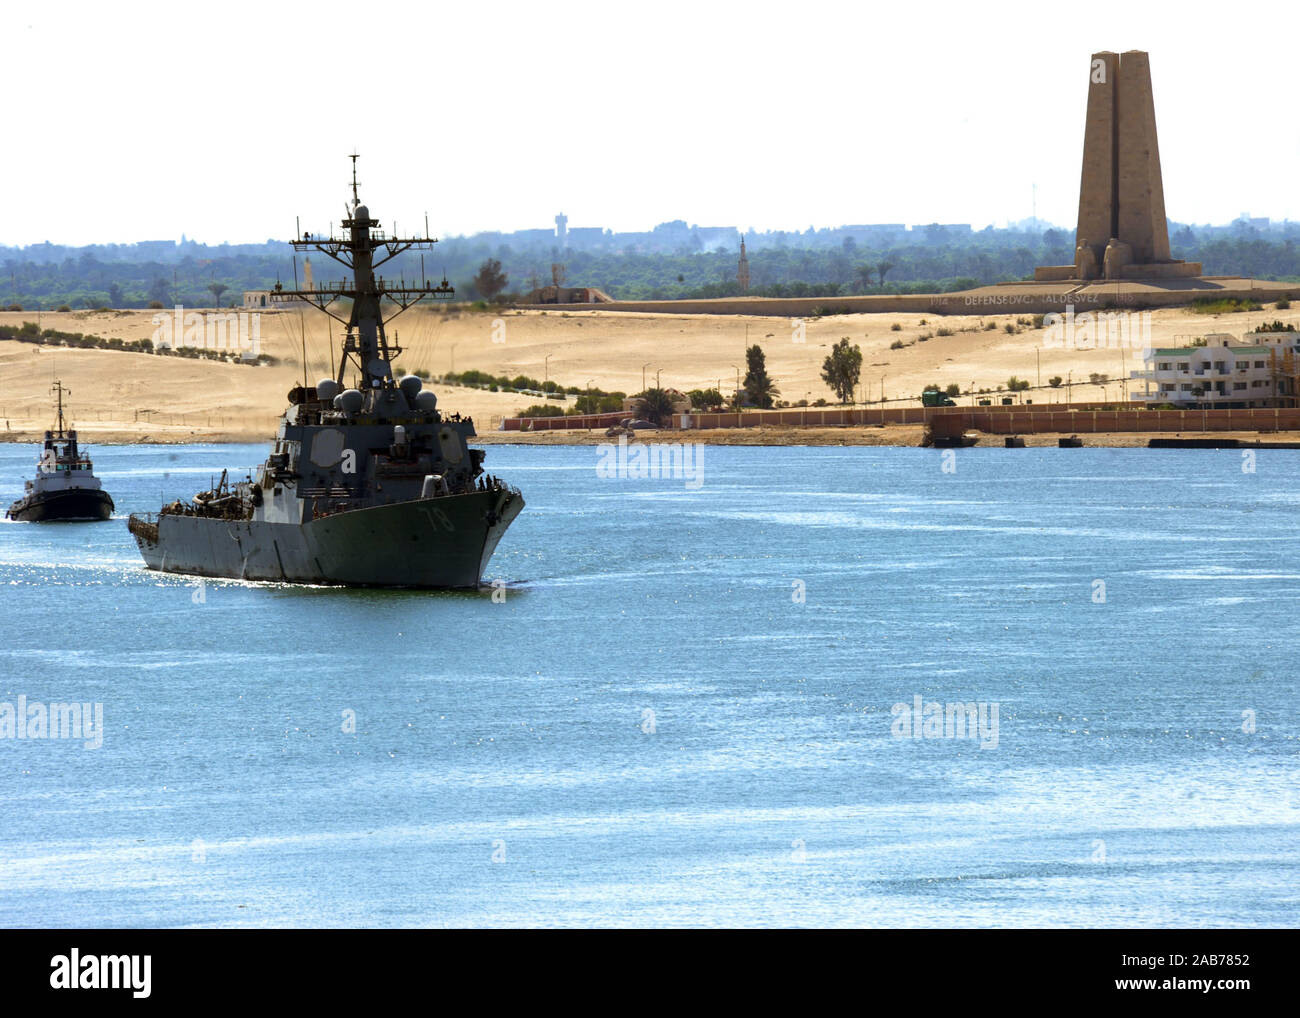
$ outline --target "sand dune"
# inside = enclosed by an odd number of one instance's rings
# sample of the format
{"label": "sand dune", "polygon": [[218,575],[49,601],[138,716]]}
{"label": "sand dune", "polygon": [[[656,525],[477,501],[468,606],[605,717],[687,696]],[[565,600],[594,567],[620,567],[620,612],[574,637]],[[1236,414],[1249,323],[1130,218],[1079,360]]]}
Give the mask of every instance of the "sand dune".
{"label": "sand dune", "polygon": [[[928,316],[909,313],[833,316],[805,321],[801,331],[794,320],[774,317],[651,314],[572,310],[479,312],[441,308],[415,308],[395,319],[388,334],[406,348],[397,365],[437,373],[475,368],[493,373],[554,379],[561,384],[635,392],[646,381],[685,390],[718,386],[728,393],[744,373],[746,344],[761,344],[784,400],[832,398],[819,373],[830,346],[846,335],[863,350],[862,391],[867,399],[915,400],[922,386],[932,382],[993,390],[1014,375],[1045,386],[1054,374],[1075,384],[1025,394],[1037,403],[1121,396],[1120,384],[1087,385],[1092,373],[1118,379],[1142,364],[1135,350],[1044,348],[1045,332],[1016,322],[1016,316]],[[27,437],[49,425],[51,381],[57,374],[72,391],[70,410],[87,437],[181,441],[217,437],[260,439],[270,435],[289,389],[303,379],[304,340],[309,381],[331,374],[331,338],[336,348],[340,328],[315,312],[276,311],[262,316],[261,347],[281,363],[259,367],[110,351],[42,347],[13,341],[0,342],[0,412],[10,437]],[[1180,309],[1150,311],[1152,344],[1171,345],[1214,332],[1240,334],[1273,319],[1300,324],[1300,310],[1279,311],[1270,306],[1259,312],[1207,316]],[[41,326],[131,340],[151,337],[156,311],[42,313]],[[483,432],[537,399],[522,395],[438,386],[441,407],[473,416]],[[0,323],[16,326],[38,318],[33,312],[3,312]]]}

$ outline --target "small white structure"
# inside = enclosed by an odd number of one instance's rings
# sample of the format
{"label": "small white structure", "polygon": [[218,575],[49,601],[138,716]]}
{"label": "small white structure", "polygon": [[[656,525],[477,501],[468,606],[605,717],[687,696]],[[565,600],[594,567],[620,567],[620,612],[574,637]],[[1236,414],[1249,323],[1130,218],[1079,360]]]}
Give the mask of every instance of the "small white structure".
{"label": "small white structure", "polygon": [[1131,378],[1145,383],[1145,392],[1132,394],[1134,398],[1186,408],[1220,409],[1295,405],[1297,389],[1297,356],[1300,352],[1300,331],[1246,333],[1239,339],[1227,334],[1213,334],[1190,340],[1186,346],[1152,349],[1144,355],[1145,369],[1131,371]]}

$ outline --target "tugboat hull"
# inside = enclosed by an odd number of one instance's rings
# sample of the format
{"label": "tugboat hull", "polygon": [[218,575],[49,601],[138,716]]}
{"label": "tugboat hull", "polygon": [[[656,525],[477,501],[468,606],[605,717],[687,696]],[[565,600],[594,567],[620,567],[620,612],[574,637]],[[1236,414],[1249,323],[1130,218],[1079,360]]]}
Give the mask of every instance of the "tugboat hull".
{"label": "tugboat hull", "polygon": [[9,518],[25,522],[46,522],[105,521],[109,519],[115,507],[112,498],[103,490],[82,488],[33,493],[15,502],[6,513]]}
{"label": "tugboat hull", "polygon": [[293,583],[445,589],[476,588],[499,540],[525,504],[517,491],[474,491],[346,511],[299,524],[162,514],[155,523],[133,515],[128,524],[148,568],[167,572],[224,578]]}

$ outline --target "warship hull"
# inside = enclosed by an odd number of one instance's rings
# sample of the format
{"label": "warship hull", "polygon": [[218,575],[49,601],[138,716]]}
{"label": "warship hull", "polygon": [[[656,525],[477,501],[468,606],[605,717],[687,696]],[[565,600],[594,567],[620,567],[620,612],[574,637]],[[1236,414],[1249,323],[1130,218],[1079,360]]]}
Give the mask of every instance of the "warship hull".
{"label": "warship hull", "polygon": [[60,490],[29,494],[12,505],[5,515],[14,520],[28,522],[70,522],[107,521],[115,508],[111,498],[104,490],[85,488]]}
{"label": "warship hull", "polygon": [[500,538],[524,506],[523,497],[514,491],[476,491],[345,511],[300,524],[219,518],[165,513],[156,517],[132,516],[128,524],[148,568],[165,572],[234,579],[311,584],[446,589],[476,588]]}

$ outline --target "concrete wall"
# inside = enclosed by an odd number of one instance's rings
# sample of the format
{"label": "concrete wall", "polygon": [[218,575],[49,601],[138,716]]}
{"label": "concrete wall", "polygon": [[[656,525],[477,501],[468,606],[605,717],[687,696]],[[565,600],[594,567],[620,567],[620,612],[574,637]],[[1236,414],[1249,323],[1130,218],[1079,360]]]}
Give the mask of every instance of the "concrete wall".
{"label": "concrete wall", "polygon": [[1043,411],[1009,414],[987,409],[967,413],[967,427],[990,434],[1026,434],[1049,433],[1076,434],[1119,432],[1152,432],[1187,433],[1225,431],[1271,431],[1300,429],[1300,408],[1216,410],[1134,410],[1069,412]]}
{"label": "concrete wall", "polygon": [[536,431],[603,429],[628,418],[627,412],[613,412],[613,413],[535,418],[503,418],[500,430],[513,431],[527,430]]}
{"label": "concrete wall", "polygon": [[[1093,409],[1094,404],[1057,404],[1050,408],[1022,405],[981,408],[819,408],[690,414],[691,430],[766,426],[827,427],[890,424],[922,424],[938,416],[946,419],[935,430],[947,433],[968,429],[993,434],[1148,432],[1257,431],[1300,430],[1300,408],[1266,408],[1223,410],[1155,410],[1134,408],[1107,410]],[[578,430],[607,427],[624,418],[623,413],[574,417],[533,418],[527,430]],[[502,422],[503,431],[521,430],[521,419],[509,418]]]}
{"label": "concrete wall", "polygon": [[1285,295],[1300,296],[1300,285],[1255,280],[1253,289],[1248,281],[1231,278],[1222,286],[1171,282],[1170,288],[1144,287],[1140,291],[1115,294],[1115,283],[1098,284],[1092,292],[1073,292],[1066,286],[1058,293],[1034,292],[1030,283],[1015,283],[1002,286],[948,294],[786,298],[747,297],[691,300],[619,301],[590,305],[521,304],[516,307],[529,310],[592,310],[636,313],[742,315],[808,318],[821,314],[860,313],[911,313],[940,315],[1043,314],[1063,311],[1070,305],[1078,311],[1115,307],[1141,309],[1186,305],[1197,299],[1251,299],[1269,301]]}

